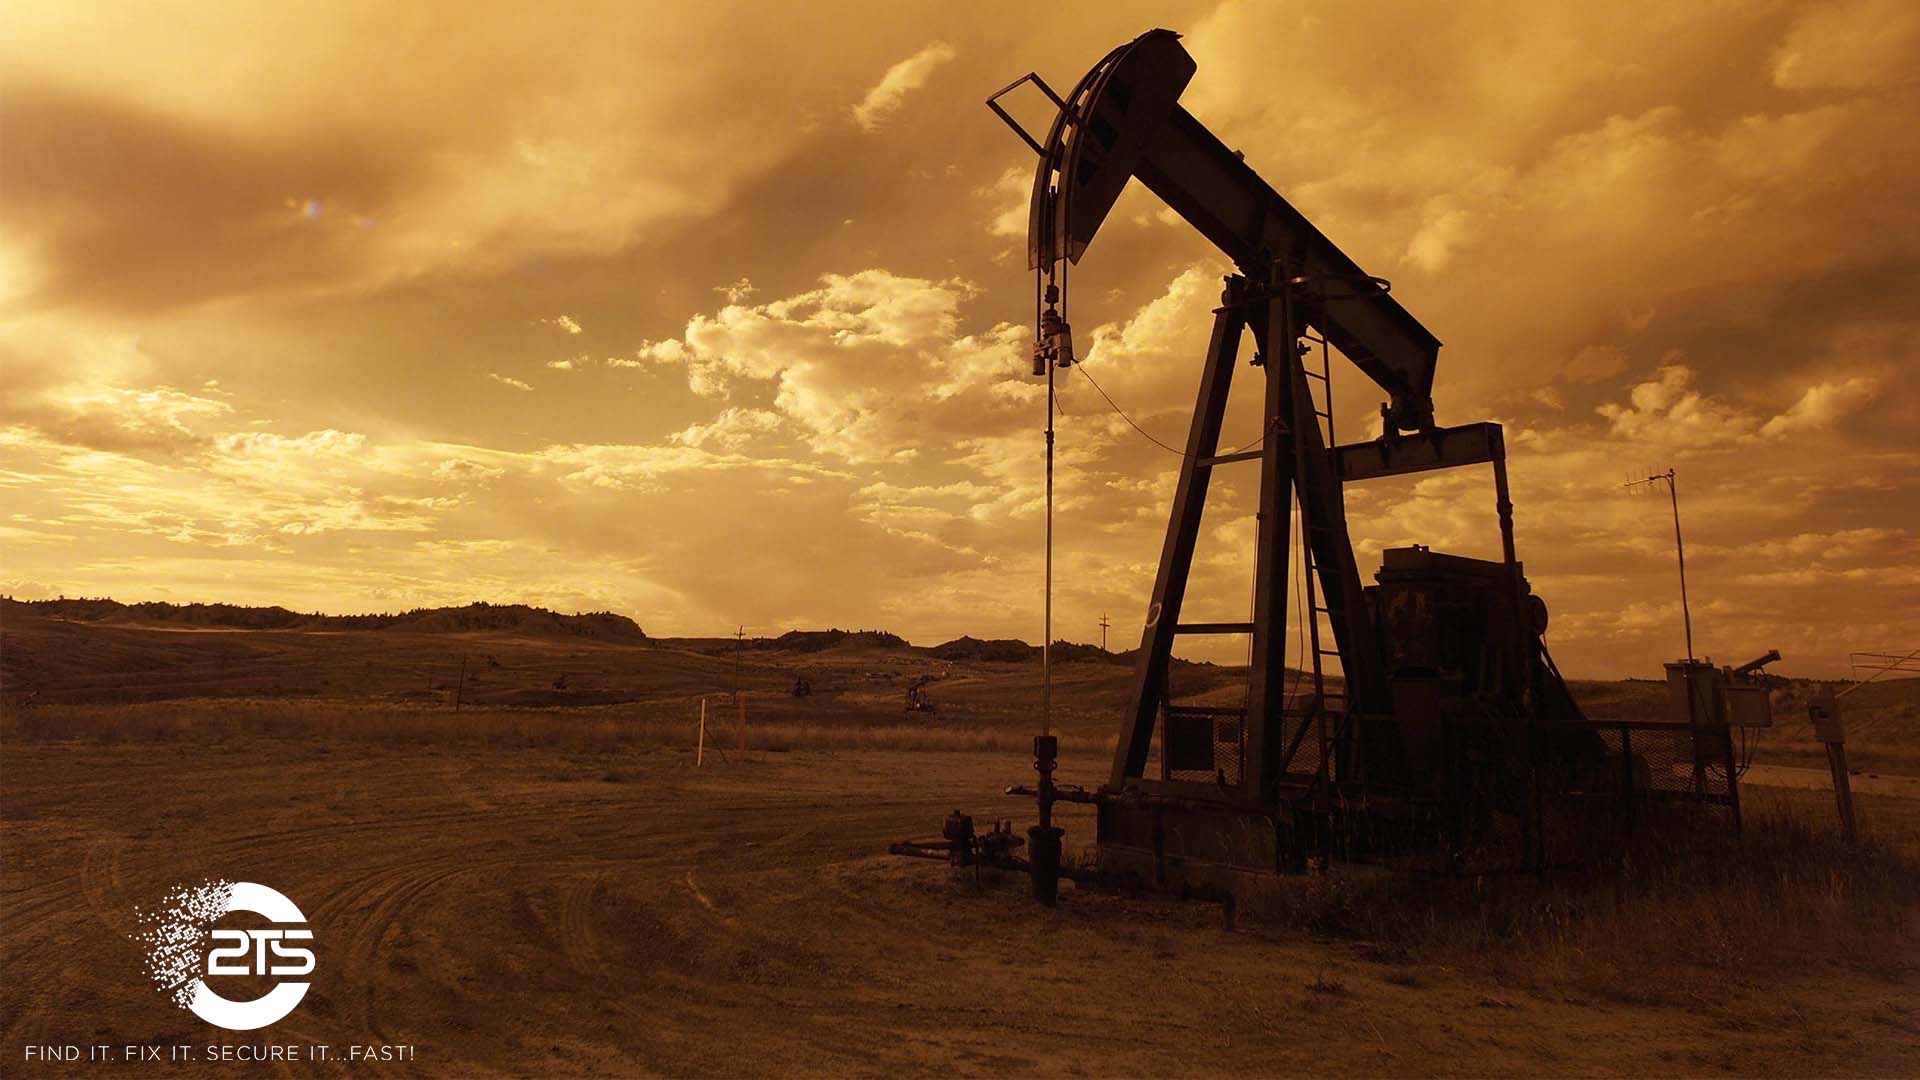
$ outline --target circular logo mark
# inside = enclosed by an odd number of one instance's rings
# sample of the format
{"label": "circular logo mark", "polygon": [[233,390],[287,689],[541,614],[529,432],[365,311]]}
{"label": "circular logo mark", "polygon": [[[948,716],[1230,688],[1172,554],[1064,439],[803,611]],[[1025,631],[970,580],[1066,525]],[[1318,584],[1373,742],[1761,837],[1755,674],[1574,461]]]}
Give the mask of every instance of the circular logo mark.
{"label": "circular logo mark", "polygon": [[[293,1010],[311,986],[307,981],[279,981],[266,995],[250,1000],[234,1002],[209,988],[206,976],[245,975],[281,978],[311,975],[316,956],[304,943],[313,939],[302,911],[281,892],[257,883],[221,881],[174,889],[157,914],[145,916],[150,928],[138,937],[148,944],[148,970],[158,987],[179,1005],[211,1024],[232,1030],[252,1030],[274,1024]],[[250,912],[277,924],[271,928],[243,929],[212,928],[213,923],[231,912]],[[203,949],[210,938],[212,948]]]}

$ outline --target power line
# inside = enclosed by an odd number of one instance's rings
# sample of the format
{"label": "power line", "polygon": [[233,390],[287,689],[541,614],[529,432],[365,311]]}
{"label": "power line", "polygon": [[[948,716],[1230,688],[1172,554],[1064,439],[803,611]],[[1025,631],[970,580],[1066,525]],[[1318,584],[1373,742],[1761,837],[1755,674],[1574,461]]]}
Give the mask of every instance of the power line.
{"label": "power line", "polygon": [[[1114,412],[1140,435],[1155,445],[1182,458],[1189,456],[1183,451],[1166,444],[1145,430],[1123,410],[1113,400],[1086,370],[1083,363],[1075,363],[1074,367],[1081,372]],[[1265,438],[1264,434],[1243,446],[1233,449],[1228,453],[1241,453],[1262,443]]]}

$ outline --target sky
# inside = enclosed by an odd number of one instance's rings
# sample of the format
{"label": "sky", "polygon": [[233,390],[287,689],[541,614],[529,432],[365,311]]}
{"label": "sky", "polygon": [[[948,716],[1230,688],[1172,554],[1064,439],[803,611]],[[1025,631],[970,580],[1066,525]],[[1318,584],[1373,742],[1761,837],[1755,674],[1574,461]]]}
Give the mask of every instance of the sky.
{"label": "sky", "polygon": [[[1180,31],[1199,68],[1182,101],[1443,340],[1435,392],[1438,422],[1506,425],[1520,559],[1553,614],[1547,641],[1570,676],[1653,676],[1684,649],[1669,502],[1623,486],[1653,469],[1677,471],[1696,650],[1729,663],[1778,647],[1790,673],[1844,675],[1849,651],[1920,648],[1920,141],[1920,8],[1901,0],[1662,3],[745,4],[3,3],[0,42],[0,586],[11,595],[250,603],[347,613],[486,600],[627,613],[655,636],[877,626],[929,645],[962,634],[1041,638],[1043,384],[1027,368],[1033,282],[1023,252],[1032,153],[982,106],[985,95],[1032,69],[1063,90],[1110,48],[1155,25]],[[1224,262],[1136,183],[1077,268],[1071,317],[1084,364],[1061,382],[1055,636],[1132,646],[1144,616],[1178,458],[1138,435],[1092,388],[1162,442],[1182,444]],[[1364,575],[1395,545],[1497,556],[1491,477],[1485,467],[1350,486],[1347,509]],[[1187,618],[1246,618],[1257,477],[1220,475],[1206,519]],[[1341,442],[1377,435],[1378,391],[1335,356],[1334,405]],[[1236,394],[1226,442],[1257,437],[1257,402]]]}

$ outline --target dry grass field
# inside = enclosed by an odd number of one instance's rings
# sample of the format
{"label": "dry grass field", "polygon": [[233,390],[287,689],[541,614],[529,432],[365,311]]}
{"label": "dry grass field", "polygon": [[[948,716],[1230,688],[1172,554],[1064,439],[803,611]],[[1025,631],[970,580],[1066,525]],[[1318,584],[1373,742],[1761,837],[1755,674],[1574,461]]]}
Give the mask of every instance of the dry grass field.
{"label": "dry grass field", "polygon": [[[936,666],[917,652],[822,653],[742,662],[751,713],[747,753],[717,718],[709,737],[727,752],[693,767],[698,695],[732,673],[725,652],[475,637],[452,646],[499,658],[497,674],[545,657],[628,697],[620,703],[462,708],[369,687],[322,693],[346,677],[315,653],[403,667],[419,657],[389,642],[289,643],[268,635],[119,629],[105,645],[62,626],[21,629],[14,619],[4,640],[8,673],[40,672],[40,695],[0,712],[1,1044],[7,1075],[111,1075],[132,1065],[24,1063],[27,1044],[195,1044],[203,1059],[169,1066],[178,1075],[378,1071],[381,1075],[1217,1075],[1221,1074],[1910,1075],[1920,1055],[1920,800],[1862,792],[1863,843],[1842,849],[1826,791],[1748,786],[1746,836],[1734,847],[1717,831],[1688,832],[1554,876],[1448,880],[1350,868],[1281,882],[1227,933],[1215,907],[1067,889],[1057,910],[1033,907],[1021,879],[989,877],[981,892],[942,865],[881,855],[888,841],[932,834],[950,808],[1029,817],[1031,805],[994,792],[1030,777],[1021,665],[949,664],[931,685],[942,708],[931,720],[899,713],[900,675]],[[174,884],[214,876],[271,883],[309,916],[320,963],[307,1001],[266,1033],[217,1032],[151,990],[130,933],[135,911]],[[231,675],[237,692],[150,700],[93,688],[73,650],[116,648],[137,660],[182,638],[260,654],[276,673]],[[1064,781],[1094,782],[1105,768],[1109,734],[1097,714],[1125,684],[1121,665],[1076,662],[1064,674],[1093,703],[1063,741]],[[203,1060],[207,1044],[412,1045],[407,1062],[245,1067]],[[1090,816],[1076,807],[1065,818],[1070,846],[1091,840]],[[795,669],[813,672],[817,692],[802,700],[784,693]],[[258,677],[312,689],[296,697],[259,694]],[[202,655],[172,657],[190,675]]]}

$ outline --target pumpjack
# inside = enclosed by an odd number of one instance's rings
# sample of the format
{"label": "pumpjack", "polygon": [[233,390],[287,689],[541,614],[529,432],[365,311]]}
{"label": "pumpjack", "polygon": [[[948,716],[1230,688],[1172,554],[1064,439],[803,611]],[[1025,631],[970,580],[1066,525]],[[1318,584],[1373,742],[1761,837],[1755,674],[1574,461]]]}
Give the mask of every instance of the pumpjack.
{"label": "pumpjack", "polygon": [[[1007,791],[1037,798],[1040,824],[1028,833],[1036,897],[1051,903],[1058,877],[1084,875],[1230,897],[1237,874],[1297,872],[1328,858],[1430,846],[1457,858],[1498,820],[1516,825],[1529,855],[1537,844],[1540,784],[1576,785],[1605,766],[1606,750],[1581,718],[1541,639],[1548,619],[1516,556],[1502,428],[1496,423],[1437,426],[1432,392],[1440,342],[1422,323],[1178,102],[1197,66],[1171,30],[1153,30],[1108,53],[1063,98],[1030,72],[987,101],[1038,155],[1029,214],[1028,266],[1036,273],[1036,376],[1075,364],[1065,306],[1068,269],[1081,261],[1127,183],[1137,179],[1233,263],[1214,317],[1153,591],[1145,609],[1133,689],[1106,782],[1095,790],[1055,784],[1056,739],[1035,738],[1037,785]],[[1417,546],[1386,550],[1372,585],[1363,585],[1347,526],[1343,486],[1405,474],[1488,465],[1502,558],[1474,559]],[[1252,613],[1248,623],[1186,621],[1182,608],[1211,478],[1217,469],[1257,466],[1260,473]],[[1243,702],[1232,706],[1181,700],[1172,659],[1176,641],[1195,635],[1249,635],[1251,657]],[[1384,392],[1379,438],[1342,444],[1334,440],[1331,362],[1336,350]],[[1244,338],[1264,385],[1261,444],[1223,453],[1218,438]],[[1097,806],[1097,869],[1062,868],[1053,807],[1063,800]],[[1058,110],[1044,139],[1025,131],[998,102],[1029,82]],[[1288,605],[1305,625],[1305,670],[1288,675]],[[1290,552],[1302,550],[1304,595],[1289,596]]]}

